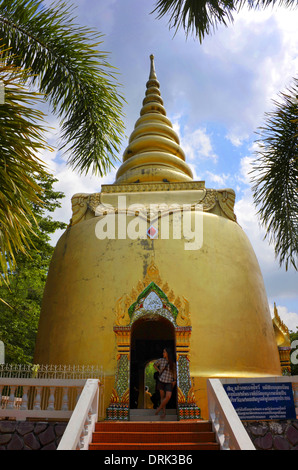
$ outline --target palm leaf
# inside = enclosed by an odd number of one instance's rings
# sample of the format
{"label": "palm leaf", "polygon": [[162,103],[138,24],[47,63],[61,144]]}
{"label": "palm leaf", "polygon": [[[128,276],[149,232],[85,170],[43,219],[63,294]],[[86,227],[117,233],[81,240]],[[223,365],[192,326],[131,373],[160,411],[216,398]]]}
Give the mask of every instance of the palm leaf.
{"label": "palm leaf", "polygon": [[10,49],[6,56],[16,55],[15,64],[32,70],[31,83],[38,86],[61,121],[62,132],[60,146],[68,155],[68,162],[71,167],[84,174],[91,170],[95,174],[104,175],[109,171],[119,152],[123,130],[121,115],[123,100],[118,91],[115,71],[107,61],[107,54],[96,50],[102,42],[102,35],[90,29],[78,26],[71,14],[72,8],[66,3],[58,1],[49,7],[45,7],[41,0],[0,0],[0,37]]}
{"label": "palm leaf", "polygon": [[29,246],[32,233],[34,233],[32,208],[31,204],[41,204],[40,194],[42,190],[35,180],[34,174],[47,174],[46,169],[37,155],[41,150],[49,149],[42,136],[44,132],[42,113],[34,109],[38,104],[41,98],[40,94],[28,91],[24,86],[29,77],[29,73],[15,66],[6,63],[3,57],[4,50],[0,51],[0,81],[4,85],[5,95],[5,101],[0,106],[0,228],[0,268],[5,277],[9,270],[13,268],[16,252],[21,251],[25,252]]}
{"label": "palm leaf", "polygon": [[252,174],[254,200],[257,207],[261,222],[266,229],[266,236],[275,247],[276,255],[279,259],[280,265],[284,264],[287,270],[290,263],[297,270],[298,240],[298,120],[298,80],[294,78],[294,84],[287,92],[281,94],[281,100],[275,103],[275,110],[267,114],[266,126],[259,129],[259,148],[256,154],[257,158],[254,163]]}
{"label": "palm leaf", "polygon": [[170,28],[174,28],[176,33],[181,26],[187,35],[192,34],[200,39],[201,43],[205,36],[210,34],[221,24],[226,25],[233,21],[233,14],[245,6],[254,9],[258,9],[263,8],[277,4],[289,7],[298,5],[297,0],[158,0],[152,13],[158,12],[157,19],[168,15]]}

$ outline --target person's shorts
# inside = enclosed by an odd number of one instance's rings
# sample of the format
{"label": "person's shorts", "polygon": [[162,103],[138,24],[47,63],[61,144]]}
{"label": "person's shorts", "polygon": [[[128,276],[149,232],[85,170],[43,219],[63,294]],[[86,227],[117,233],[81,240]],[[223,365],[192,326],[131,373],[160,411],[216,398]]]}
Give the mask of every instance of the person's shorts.
{"label": "person's shorts", "polygon": [[172,384],[173,383],[167,383],[159,381],[159,390],[163,390],[165,392],[172,392],[173,389]]}

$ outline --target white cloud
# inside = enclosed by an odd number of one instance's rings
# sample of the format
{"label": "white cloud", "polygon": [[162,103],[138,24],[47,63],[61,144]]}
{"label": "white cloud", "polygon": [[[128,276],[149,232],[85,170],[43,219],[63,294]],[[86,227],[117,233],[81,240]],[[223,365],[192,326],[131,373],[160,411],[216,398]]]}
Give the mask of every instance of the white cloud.
{"label": "white cloud", "polygon": [[[88,174],[83,176],[70,169],[64,161],[57,161],[51,156],[50,158],[48,152],[43,155],[44,160],[51,165],[50,169],[53,170],[53,174],[58,181],[54,185],[54,190],[63,192],[65,196],[61,201],[61,207],[56,209],[54,214],[50,215],[55,219],[64,222],[68,224],[72,215],[71,202],[72,196],[77,193],[85,193],[90,194],[100,192],[102,184],[111,184],[115,181],[115,177],[117,169],[114,169],[103,178]],[[63,231],[58,229],[51,237],[51,244],[55,246]]]}
{"label": "white cloud", "polygon": [[230,176],[229,174],[216,174],[209,171],[206,171],[206,174],[211,182],[215,183],[216,186],[221,187],[221,188],[226,186],[226,183]]}
{"label": "white cloud", "polygon": [[199,160],[210,160],[214,163],[217,163],[218,157],[214,151],[213,148],[210,135],[208,135],[205,128],[198,128],[191,133],[187,128],[181,140],[181,145],[186,155],[188,160],[192,161]]}
{"label": "white cloud", "polygon": [[187,162],[187,163],[191,170],[193,174],[193,180],[196,181],[203,181],[204,179],[201,173],[199,173],[197,167],[192,163],[188,161]]}
{"label": "white cloud", "polygon": [[226,139],[230,141],[235,147],[239,147],[243,145],[244,141],[249,138],[249,134],[247,132],[243,132],[243,130],[238,130],[237,127],[233,127],[235,128],[231,128],[226,135]]}
{"label": "white cloud", "polygon": [[252,164],[255,159],[254,157],[246,156],[240,159],[240,169],[238,177],[241,182],[247,185],[251,185],[251,177],[252,175],[250,173],[252,169]]}

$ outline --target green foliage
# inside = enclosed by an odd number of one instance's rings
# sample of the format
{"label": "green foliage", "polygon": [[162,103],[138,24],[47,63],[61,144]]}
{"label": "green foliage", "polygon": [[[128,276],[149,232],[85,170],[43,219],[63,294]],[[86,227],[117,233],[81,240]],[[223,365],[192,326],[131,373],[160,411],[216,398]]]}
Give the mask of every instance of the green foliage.
{"label": "green foliage", "polygon": [[156,369],[154,367],[154,362],[156,361],[151,361],[153,362],[148,363],[145,369],[145,386],[147,386],[149,387],[149,391],[152,395],[155,392],[156,382],[154,379],[154,374],[156,371]]}
{"label": "green foliage", "polygon": [[0,107],[0,267],[2,271],[1,281],[7,282],[7,268],[13,269],[16,259],[15,254],[21,251],[25,253],[30,248],[35,229],[35,221],[30,207],[41,199],[42,189],[36,182],[36,174],[46,173],[42,160],[38,157],[47,146],[44,137],[44,116],[38,109],[40,100],[47,100],[53,111],[60,119],[61,131],[61,148],[68,156],[69,165],[81,173],[93,172],[102,175],[108,171],[117,157],[123,132],[121,117],[123,99],[118,93],[118,87],[114,71],[107,61],[107,55],[97,50],[102,41],[102,35],[93,30],[78,26],[71,14],[72,7],[65,2],[57,1],[47,8],[41,0],[0,0],[0,82],[5,91],[5,101]]}
{"label": "green foliage", "polygon": [[1,150],[0,165],[0,267],[5,277],[8,266],[12,267],[15,260],[14,255],[19,250],[25,251],[29,245],[28,240],[33,232],[33,223],[32,203],[40,202],[41,189],[35,180],[35,173],[46,175],[45,169],[36,153],[48,148],[42,136],[44,130],[43,123],[43,114],[35,108],[41,99],[38,93],[28,91],[23,85],[30,77],[29,73],[11,64],[6,64],[4,59],[5,51],[3,46],[0,50],[0,79],[4,85],[5,95],[5,103],[0,105],[0,146]]}
{"label": "green foliage", "polygon": [[281,94],[282,102],[276,102],[274,111],[267,114],[266,125],[260,129],[259,149],[256,153],[258,159],[254,162],[253,177],[253,195],[255,203],[259,210],[260,220],[266,228],[266,235],[270,242],[274,243],[276,255],[279,259],[280,265],[284,264],[287,270],[289,263],[297,270],[298,242],[298,196],[297,192],[298,172],[298,80],[296,79],[293,86],[286,94]]}
{"label": "green foliage", "polygon": [[233,19],[232,13],[235,11],[235,0],[218,0],[214,1],[198,0],[158,0],[155,8],[152,13],[158,11],[158,19],[169,14],[169,22],[170,28],[175,28],[176,31],[182,27],[187,35],[191,33],[198,37],[201,43],[205,35],[209,35],[220,23],[225,25]]}
{"label": "green foliage", "polygon": [[192,34],[202,42],[205,35],[209,35],[213,31],[221,24],[227,26],[227,24],[233,22],[233,14],[237,13],[242,8],[246,6],[252,9],[256,9],[265,8],[277,4],[289,7],[297,5],[297,0],[157,0],[155,8],[152,13],[158,12],[158,18],[168,15],[170,28],[177,30],[182,27],[187,35]]}
{"label": "green foliage", "polygon": [[83,173],[91,169],[93,173],[103,175],[111,168],[113,160],[117,158],[123,133],[123,124],[121,120],[122,98],[118,93],[114,70],[107,61],[107,55],[96,49],[102,42],[102,35],[91,29],[77,25],[71,13],[73,7],[66,2],[58,1],[46,8],[41,0],[0,0],[0,37],[8,50],[6,54],[7,60],[22,68],[31,70],[30,83],[37,86],[60,119],[62,128],[61,147],[67,151],[70,166]]}
{"label": "green foliage", "polygon": [[32,209],[37,225],[32,241],[34,245],[27,254],[20,252],[16,255],[16,263],[14,268],[8,275],[9,286],[3,284],[0,288],[0,296],[6,303],[0,302],[0,339],[5,343],[5,357],[7,363],[32,363],[41,305],[45,283],[50,262],[54,250],[50,243],[50,236],[58,229],[64,229],[66,224],[52,220],[50,213],[60,206],[60,199],[65,196],[59,192],[55,192],[52,187],[56,180],[52,177],[42,175],[38,182],[43,191],[41,198],[42,204],[32,204]]}

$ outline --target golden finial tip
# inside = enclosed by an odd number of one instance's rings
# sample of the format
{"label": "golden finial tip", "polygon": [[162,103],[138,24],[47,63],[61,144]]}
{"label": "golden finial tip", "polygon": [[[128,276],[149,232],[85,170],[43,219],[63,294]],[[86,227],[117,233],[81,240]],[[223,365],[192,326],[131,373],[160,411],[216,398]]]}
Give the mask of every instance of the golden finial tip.
{"label": "golden finial tip", "polygon": [[154,55],[152,54],[150,55],[151,65],[150,70],[150,74],[149,78],[152,79],[157,79],[155,70],[154,61]]}

